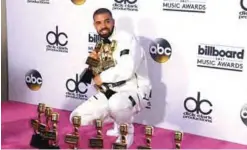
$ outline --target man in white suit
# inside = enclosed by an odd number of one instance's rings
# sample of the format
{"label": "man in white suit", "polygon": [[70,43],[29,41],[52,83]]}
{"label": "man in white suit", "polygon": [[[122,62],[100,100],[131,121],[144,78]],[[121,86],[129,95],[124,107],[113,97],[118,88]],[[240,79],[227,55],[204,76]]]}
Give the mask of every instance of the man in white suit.
{"label": "man in white suit", "polygon": [[[91,97],[87,101],[83,103],[79,106],[71,113],[70,120],[71,120],[73,116],[81,116],[82,125],[86,125],[93,124],[95,119],[104,119],[111,117],[114,121],[114,128],[106,132],[108,136],[119,136],[116,142],[120,142],[119,125],[123,123],[128,124],[128,134],[126,138],[127,146],[128,148],[133,142],[133,138],[134,128],[132,123],[134,115],[150,105],[149,99],[151,95],[151,86],[150,81],[148,75],[147,62],[146,55],[144,51],[140,46],[135,36],[123,31],[118,31],[115,27],[115,22],[110,11],[105,8],[100,8],[94,12],[93,18],[94,20],[94,26],[98,33],[103,39],[104,42],[110,42],[113,40],[117,40],[117,45],[116,49],[113,53],[113,57],[115,62],[115,66],[108,69],[95,76],[93,80],[96,85],[101,86],[105,84],[109,85],[113,91],[117,92],[111,96],[107,98],[104,93],[99,92],[95,95]],[[97,58],[98,54],[93,50],[89,57]]]}

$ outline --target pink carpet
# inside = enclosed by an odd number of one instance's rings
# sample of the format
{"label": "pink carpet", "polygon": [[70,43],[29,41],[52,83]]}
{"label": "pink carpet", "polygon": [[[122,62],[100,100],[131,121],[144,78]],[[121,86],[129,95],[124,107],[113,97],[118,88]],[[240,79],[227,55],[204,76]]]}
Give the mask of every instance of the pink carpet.
{"label": "pink carpet", "polygon": [[[29,124],[31,118],[35,118],[37,114],[36,111],[37,107],[34,105],[27,104],[11,101],[1,103],[2,109],[1,111],[2,115],[2,120],[1,124],[2,126],[1,133],[2,131],[1,145],[3,149],[31,148],[29,145],[30,139],[33,133],[33,131]],[[189,134],[185,134],[182,144],[182,149],[243,149],[247,149],[247,145],[241,145],[213,139],[197,136]],[[174,149],[173,136],[174,132],[158,128],[155,128],[155,132],[154,136],[152,140],[152,149]],[[70,112],[66,111],[52,109],[60,113],[60,122],[58,126],[59,138],[59,142],[60,148],[64,149],[69,147],[64,142],[64,136],[72,131],[72,127],[69,122],[68,118]],[[95,131],[93,127],[84,127],[80,129],[80,149],[88,149],[88,139],[95,135]],[[144,145],[143,134],[143,125],[135,124],[135,136],[134,143],[130,148],[135,149],[140,145]],[[103,132],[105,141],[104,140],[104,144],[107,149],[111,148],[111,143],[115,142],[115,137],[109,137],[105,136],[106,130],[112,127],[112,123],[104,126]]]}

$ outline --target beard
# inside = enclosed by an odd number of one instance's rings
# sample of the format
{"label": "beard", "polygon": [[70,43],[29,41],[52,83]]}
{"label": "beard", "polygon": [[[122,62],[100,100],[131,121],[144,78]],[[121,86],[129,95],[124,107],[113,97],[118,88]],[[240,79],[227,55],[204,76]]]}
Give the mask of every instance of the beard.
{"label": "beard", "polygon": [[[112,34],[114,30],[114,25],[111,31],[109,28],[104,28],[102,29],[98,32],[99,36],[105,39],[105,38],[109,38]],[[105,33],[103,32],[106,31]]]}

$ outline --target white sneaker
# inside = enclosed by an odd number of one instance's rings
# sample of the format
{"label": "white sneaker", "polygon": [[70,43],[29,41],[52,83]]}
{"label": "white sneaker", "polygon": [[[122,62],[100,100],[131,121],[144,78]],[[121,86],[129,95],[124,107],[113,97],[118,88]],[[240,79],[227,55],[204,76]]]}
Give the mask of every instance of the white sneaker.
{"label": "white sneaker", "polygon": [[114,122],[114,126],[113,129],[108,130],[106,133],[107,136],[113,136],[117,137],[119,135],[118,126],[116,122]]}
{"label": "white sneaker", "polygon": [[[126,137],[126,141],[127,147],[128,148],[133,144],[134,138],[134,126],[131,124],[128,128],[128,133]],[[118,137],[116,141],[118,144],[121,140],[121,135],[118,134]]]}

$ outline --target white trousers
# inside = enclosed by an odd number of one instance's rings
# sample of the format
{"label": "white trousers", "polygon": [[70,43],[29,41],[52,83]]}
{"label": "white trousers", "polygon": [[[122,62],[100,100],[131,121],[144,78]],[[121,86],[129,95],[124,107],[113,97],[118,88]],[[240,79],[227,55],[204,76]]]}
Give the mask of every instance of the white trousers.
{"label": "white trousers", "polygon": [[105,120],[106,118],[111,117],[117,124],[128,123],[128,124],[132,123],[134,118],[133,119],[134,114],[138,113],[142,108],[142,102],[140,101],[143,101],[139,96],[136,91],[122,91],[124,92],[119,92],[113,95],[108,99],[106,98],[104,94],[100,92],[95,95],[91,97],[86,101],[80,105],[73,111],[72,112],[70,116],[70,121],[72,124],[72,117],[75,116],[81,116],[81,125],[89,125],[93,124],[95,119],[101,119]]}

